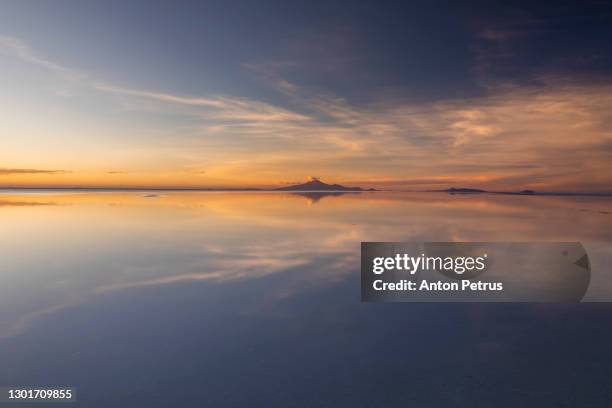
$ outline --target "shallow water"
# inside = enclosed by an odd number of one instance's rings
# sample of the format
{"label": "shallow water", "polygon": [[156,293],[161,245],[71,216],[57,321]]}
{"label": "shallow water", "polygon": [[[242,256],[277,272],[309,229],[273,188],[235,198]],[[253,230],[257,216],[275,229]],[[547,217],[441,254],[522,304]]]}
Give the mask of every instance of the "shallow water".
{"label": "shallow water", "polygon": [[[378,407],[383,406],[470,407],[609,407],[612,400],[612,304],[543,305],[539,304],[369,304],[360,302],[359,253],[360,241],[581,241],[587,246],[594,270],[607,271],[612,261],[612,199],[603,197],[562,197],[388,193],[330,194],[131,192],[59,192],[18,193],[5,191],[0,198],[0,385],[60,385],[77,387],[78,406],[97,407],[237,406],[296,407]],[[599,279],[601,289],[612,284],[612,279]]]}

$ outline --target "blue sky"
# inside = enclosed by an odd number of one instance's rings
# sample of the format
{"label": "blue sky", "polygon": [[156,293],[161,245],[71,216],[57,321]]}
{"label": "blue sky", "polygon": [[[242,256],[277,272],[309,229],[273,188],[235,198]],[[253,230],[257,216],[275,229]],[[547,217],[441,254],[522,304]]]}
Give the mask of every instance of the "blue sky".
{"label": "blue sky", "polygon": [[0,128],[0,185],[42,185],[273,186],[318,175],[328,180],[407,188],[444,186],[457,183],[500,188],[603,189],[610,184],[607,160],[612,149],[608,115],[612,60],[607,39],[612,37],[610,2],[404,2],[123,2],[65,1],[43,2],[5,1],[0,16],[0,74],[4,82],[0,105],[8,119]]}

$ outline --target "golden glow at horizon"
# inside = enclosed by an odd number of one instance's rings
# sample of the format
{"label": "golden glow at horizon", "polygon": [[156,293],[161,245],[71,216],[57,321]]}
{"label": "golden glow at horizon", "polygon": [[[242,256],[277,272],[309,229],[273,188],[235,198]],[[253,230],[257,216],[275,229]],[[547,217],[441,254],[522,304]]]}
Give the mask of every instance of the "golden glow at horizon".
{"label": "golden glow at horizon", "polygon": [[0,49],[34,82],[20,78],[8,82],[0,98],[0,110],[6,113],[0,124],[0,187],[164,187],[168,188],[273,187],[305,181],[311,173],[321,176],[323,181],[368,187],[422,189],[456,186],[506,190],[524,189],[578,191],[609,191],[612,184],[612,162],[609,157],[612,141],[608,117],[612,107],[612,85],[592,83],[565,83],[551,78],[546,86],[535,89],[507,85],[491,88],[487,97],[419,103],[380,100],[360,108],[334,96],[291,84],[279,77],[276,86],[293,99],[294,110],[245,97],[212,95],[188,96],[111,85],[39,56],[37,52],[18,39],[0,36]]}

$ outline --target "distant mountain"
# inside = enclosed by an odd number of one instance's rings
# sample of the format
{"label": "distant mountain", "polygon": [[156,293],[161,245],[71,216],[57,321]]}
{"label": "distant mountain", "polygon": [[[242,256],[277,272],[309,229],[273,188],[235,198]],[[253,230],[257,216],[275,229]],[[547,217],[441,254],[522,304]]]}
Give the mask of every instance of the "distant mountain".
{"label": "distant mountain", "polygon": [[612,196],[612,192],[539,192],[534,190],[526,189],[518,191],[492,191],[470,188],[453,188],[455,187],[442,190],[421,190],[424,192],[432,192],[456,194],[474,194],[481,193],[503,195],[517,195],[540,196],[583,196],[604,197],[608,197]]}
{"label": "distant mountain", "polygon": [[375,191],[375,189],[365,190],[359,187],[347,187],[337,184],[328,184],[323,182],[318,179],[313,179],[313,180],[300,184],[274,189],[277,191]]}
{"label": "distant mountain", "polygon": [[469,188],[453,188],[455,187],[443,190],[439,190],[440,192],[457,193],[486,193],[487,191],[485,190]]}
{"label": "distant mountain", "polygon": [[539,195],[541,194],[533,190],[525,189],[517,192],[513,191],[500,191],[490,192],[494,194],[507,195]]}

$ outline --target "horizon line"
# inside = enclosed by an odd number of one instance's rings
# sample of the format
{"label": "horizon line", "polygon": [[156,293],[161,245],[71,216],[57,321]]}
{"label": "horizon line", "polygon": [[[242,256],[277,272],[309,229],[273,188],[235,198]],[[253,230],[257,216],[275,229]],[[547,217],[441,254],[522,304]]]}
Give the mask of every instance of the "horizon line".
{"label": "horizon line", "polygon": [[[76,191],[82,190],[97,191],[174,191],[178,192],[182,191],[203,192],[207,191],[214,192],[279,192],[283,193],[318,192],[386,192],[427,193],[441,193],[465,195],[482,194],[516,195],[529,196],[602,196],[612,196],[612,192],[602,191],[534,191],[530,192],[518,191],[501,191],[474,189],[480,191],[471,191],[467,192],[459,191],[453,191],[453,187],[447,189],[433,190],[417,190],[401,189],[349,190],[283,190],[277,188],[235,187],[148,187],[144,186],[130,187],[112,187],[108,186],[104,187],[85,187],[81,186],[63,187],[58,186],[48,187],[16,186],[0,186],[0,190],[21,190]],[[460,188],[454,190],[468,189],[466,188]]]}

